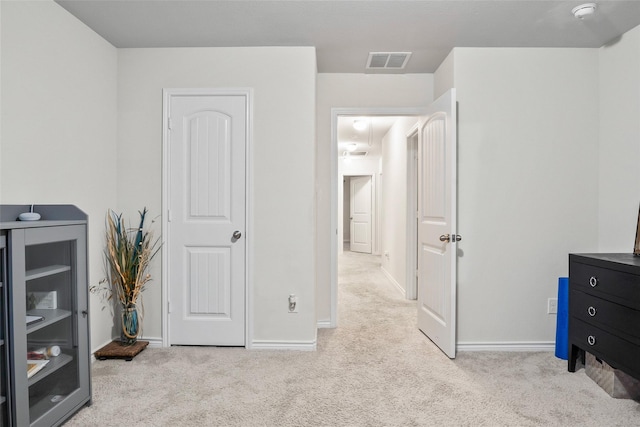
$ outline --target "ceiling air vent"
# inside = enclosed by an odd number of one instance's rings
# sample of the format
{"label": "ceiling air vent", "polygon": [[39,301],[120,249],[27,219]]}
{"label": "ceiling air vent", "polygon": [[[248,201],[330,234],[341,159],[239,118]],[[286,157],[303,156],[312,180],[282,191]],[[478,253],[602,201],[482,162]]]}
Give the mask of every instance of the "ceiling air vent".
{"label": "ceiling air vent", "polygon": [[404,69],[413,52],[370,52],[369,55],[366,68],[372,70],[399,70]]}

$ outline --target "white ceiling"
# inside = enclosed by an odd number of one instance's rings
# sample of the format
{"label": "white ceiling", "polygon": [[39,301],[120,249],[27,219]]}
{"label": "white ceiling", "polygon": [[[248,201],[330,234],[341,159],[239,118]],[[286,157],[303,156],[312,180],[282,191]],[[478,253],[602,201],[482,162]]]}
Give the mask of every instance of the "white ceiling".
{"label": "white ceiling", "polygon": [[[338,156],[342,157],[350,144],[356,144],[356,151],[367,152],[367,156],[381,156],[381,143],[382,139],[387,133],[393,124],[400,118],[396,116],[339,116],[337,126]],[[354,121],[362,121],[366,123],[367,127],[362,130],[358,130],[353,127]]]}
{"label": "white ceiling", "polygon": [[287,0],[283,1],[253,0],[55,0],[62,6],[115,46],[120,48],[141,47],[224,47],[247,46],[316,46],[318,71],[322,73],[364,73],[368,53],[374,51],[413,51],[405,72],[413,73],[432,73],[454,47],[599,47],[614,40],[626,31],[640,24],[640,0],[594,0],[598,6],[596,14],[588,19],[578,20],[571,13],[572,8],[589,0],[558,1],[544,0],[392,0],[360,0],[352,1],[318,0]]}

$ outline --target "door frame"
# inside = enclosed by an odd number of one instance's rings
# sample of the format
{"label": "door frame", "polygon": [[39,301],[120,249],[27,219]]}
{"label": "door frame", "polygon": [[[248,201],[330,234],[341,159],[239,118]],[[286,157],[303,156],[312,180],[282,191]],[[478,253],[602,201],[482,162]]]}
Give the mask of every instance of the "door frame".
{"label": "door frame", "polygon": [[170,104],[172,96],[243,96],[246,100],[246,116],[245,167],[245,232],[243,237],[245,241],[245,348],[251,349],[253,340],[253,326],[252,322],[253,306],[253,284],[252,267],[253,253],[252,228],[254,215],[252,202],[253,198],[253,187],[252,183],[253,169],[252,159],[253,131],[253,88],[163,88],[162,153],[162,237],[163,241],[162,256],[162,271],[161,275],[162,285],[162,308],[161,312],[162,322],[162,347],[170,347],[169,326],[169,285],[168,280],[170,271],[169,254],[169,187],[170,181],[169,133],[169,124]]}
{"label": "door frame", "polygon": [[338,273],[337,269],[338,247],[338,237],[342,245],[342,236],[338,236],[338,195],[339,193],[338,186],[343,184],[338,178],[338,142],[337,138],[338,116],[417,116],[426,114],[428,105],[424,107],[377,107],[345,108],[337,107],[331,108],[331,173],[330,206],[330,230],[329,228],[330,239],[330,318],[328,327],[333,328],[337,327],[337,291]]}
{"label": "door frame", "polygon": [[417,225],[418,197],[417,193],[418,189],[418,161],[417,156],[419,123],[416,123],[409,131],[406,136],[407,142],[407,181],[406,244],[406,274],[405,293],[406,299],[412,300],[416,300],[418,292],[417,274],[418,266],[417,261],[418,241],[417,237],[418,229]]}

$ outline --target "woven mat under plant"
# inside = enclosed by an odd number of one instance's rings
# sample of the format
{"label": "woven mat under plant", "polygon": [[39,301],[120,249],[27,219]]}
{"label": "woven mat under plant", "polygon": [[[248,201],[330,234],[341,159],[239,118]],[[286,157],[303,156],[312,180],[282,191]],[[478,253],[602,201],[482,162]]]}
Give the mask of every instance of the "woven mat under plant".
{"label": "woven mat under plant", "polygon": [[134,344],[130,345],[124,345],[119,341],[113,341],[94,353],[95,357],[100,360],[119,358],[130,360],[146,348],[149,343],[148,341],[138,341]]}

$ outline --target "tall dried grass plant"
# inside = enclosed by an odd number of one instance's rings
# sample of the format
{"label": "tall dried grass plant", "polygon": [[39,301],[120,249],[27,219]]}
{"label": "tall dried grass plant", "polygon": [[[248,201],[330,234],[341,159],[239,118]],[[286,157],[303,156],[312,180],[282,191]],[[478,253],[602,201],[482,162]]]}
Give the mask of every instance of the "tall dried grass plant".
{"label": "tall dried grass plant", "polygon": [[125,226],[122,214],[116,214],[111,210],[107,215],[106,242],[105,256],[106,254],[108,279],[111,290],[111,297],[115,296],[124,308],[137,304],[139,298],[147,283],[152,279],[148,271],[150,263],[160,248],[159,239],[154,239],[153,232],[144,229],[147,212],[146,206],[143,211],[139,211],[140,221],[137,229]]}

